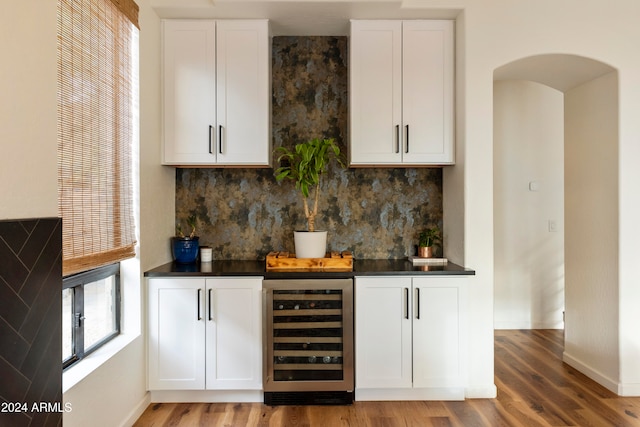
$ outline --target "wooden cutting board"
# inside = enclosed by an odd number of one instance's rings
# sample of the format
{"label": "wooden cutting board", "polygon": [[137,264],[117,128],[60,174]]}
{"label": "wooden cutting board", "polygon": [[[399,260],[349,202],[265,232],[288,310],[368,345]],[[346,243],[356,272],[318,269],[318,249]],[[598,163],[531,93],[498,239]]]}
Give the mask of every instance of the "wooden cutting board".
{"label": "wooden cutting board", "polygon": [[353,271],[353,254],[349,251],[327,253],[324,258],[303,258],[299,259],[295,257],[295,254],[287,252],[270,252],[266,258],[266,271]]}

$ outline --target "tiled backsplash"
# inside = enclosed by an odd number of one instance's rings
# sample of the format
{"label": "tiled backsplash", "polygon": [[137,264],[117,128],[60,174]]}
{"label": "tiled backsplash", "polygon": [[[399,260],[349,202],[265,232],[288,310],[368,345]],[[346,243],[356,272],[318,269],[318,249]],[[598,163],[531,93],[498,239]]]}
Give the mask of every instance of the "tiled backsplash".
{"label": "tiled backsplash", "polygon": [[[402,258],[413,253],[419,231],[426,226],[442,225],[442,169],[418,168],[362,168],[330,170],[323,182],[316,228],[329,230],[328,250],[351,250],[357,258]],[[271,250],[293,250],[293,230],[306,228],[300,195],[291,182],[276,183],[273,169],[176,169],[176,218],[180,221],[196,213],[201,245],[212,245],[214,259],[261,259]],[[272,130],[274,147],[282,145],[291,146],[315,137],[336,139],[346,154],[348,113],[348,54],[346,37],[297,37],[274,37],[273,42],[273,70]]]}

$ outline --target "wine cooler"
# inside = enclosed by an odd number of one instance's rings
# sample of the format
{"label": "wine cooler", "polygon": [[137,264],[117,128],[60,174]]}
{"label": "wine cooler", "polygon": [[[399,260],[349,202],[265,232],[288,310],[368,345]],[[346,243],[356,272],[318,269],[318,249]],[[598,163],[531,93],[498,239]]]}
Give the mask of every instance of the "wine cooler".
{"label": "wine cooler", "polygon": [[265,316],[264,329],[266,348],[264,354],[263,384],[266,404],[347,404],[353,401],[354,378],[353,327],[353,279],[311,279],[291,280],[265,280],[263,284],[265,308],[263,312]]}

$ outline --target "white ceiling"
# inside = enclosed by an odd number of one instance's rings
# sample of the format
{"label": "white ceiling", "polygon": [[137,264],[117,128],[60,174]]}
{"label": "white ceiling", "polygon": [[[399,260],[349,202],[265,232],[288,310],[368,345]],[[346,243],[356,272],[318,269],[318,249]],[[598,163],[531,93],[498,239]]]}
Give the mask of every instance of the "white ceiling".
{"label": "white ceiling", "polygon": [[[316,0],[281,0],[277,1],[267,0],[151,0],[150,4],[161,18],[226,18],[249,19],[266,18],[271,21],[272,34],[276,36],[283,35],[348,35],[349,19],[454,19],[461,9],[447,6],[433,8],[433,1],[428,9],[420,6],[420,2],[409,0],[402,1],[358,0],[347,1],[339,0],[328,1]],[[442,0],[443,6],[448,1]]]}
{"label": "white ceiling", "polygon": [[528,80],[544,84],[563,92],[578,86],[610,72],[615,69],[605,64],[591,59],[573,55],[555,54],[547,54],[536,56],[528,57],[497,68],[494,72],[494,80]]}

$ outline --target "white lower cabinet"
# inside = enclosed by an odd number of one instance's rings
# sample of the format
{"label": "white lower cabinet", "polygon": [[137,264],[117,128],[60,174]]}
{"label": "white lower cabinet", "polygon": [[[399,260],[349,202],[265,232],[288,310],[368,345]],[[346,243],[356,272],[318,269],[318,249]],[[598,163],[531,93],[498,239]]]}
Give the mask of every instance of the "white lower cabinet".
{"label": "white lower cabinet", "polygon": [[262,277],[240,278],[189,278],[163,277],[148,279],[148,381],[150,390],[261,390],[262,386],[262,292]]}
{"label": "white lower cabinet", "polygon": [[427,277],[388,276],[384,277],[355,277],[355,379],[357,400],[421,400],[425,399],[448,400],[463,400],[466,383],[466,350],[464,296],[465,278],[458,276],[431,276]]}

